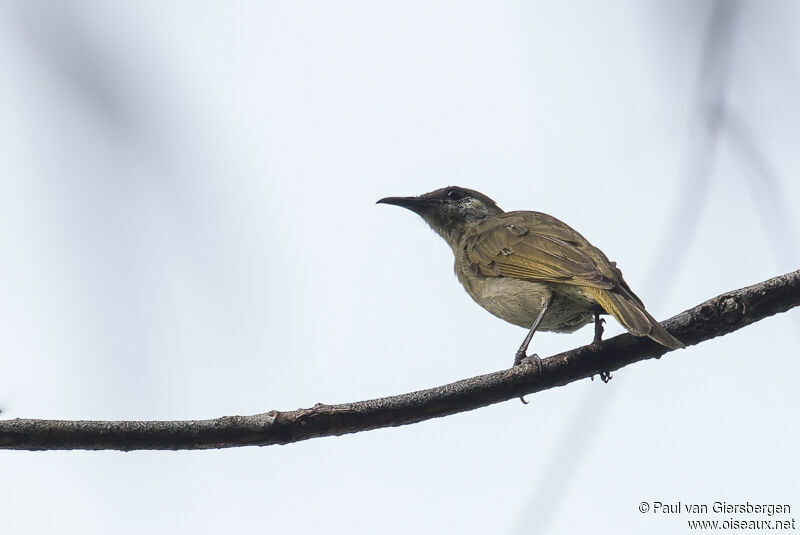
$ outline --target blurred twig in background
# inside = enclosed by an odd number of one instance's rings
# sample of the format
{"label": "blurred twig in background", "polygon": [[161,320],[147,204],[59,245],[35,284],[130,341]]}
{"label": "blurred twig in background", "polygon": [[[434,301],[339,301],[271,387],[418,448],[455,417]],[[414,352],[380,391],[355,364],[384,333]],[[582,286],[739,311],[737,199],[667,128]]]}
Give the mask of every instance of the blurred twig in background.
{"label": "blurred twig in background", "polygon": [[[723,115],[726,109],[725,100],[733,56],[732,52],[740,1],[717,0],[712,9],[705,33],[698,72],[682,182],[664,233],[661,238],[643,287],[650,303],[662,303],[674,286],[675,280],[686,257],[708,197]],[[544,464],[544,474],[536,483],[526,509],[517,524],[517,533],[528,533],[530,525],[534,522],[541,533],[546,533],[570,485],[582,459],[589,450],[614,398],[613,394],[598,400],[596,396],[584,395],[551,456]]]}

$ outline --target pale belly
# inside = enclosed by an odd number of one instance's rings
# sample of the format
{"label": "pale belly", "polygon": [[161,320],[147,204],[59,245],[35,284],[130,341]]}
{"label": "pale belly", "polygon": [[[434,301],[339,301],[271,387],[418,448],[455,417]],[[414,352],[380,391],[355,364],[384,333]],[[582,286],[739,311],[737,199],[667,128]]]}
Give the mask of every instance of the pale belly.
{"label": "pale belly", "polygon": [[472,298],[490,313],[508,322],[529,329],[538,315],[548,295],[552,294],[553,299],[538,329],[544,331],[571,332],[593,321],[596,304],[585,295],[579,287],[556,284],[546,286],[542,284],[523,280],[503,277],[467,277],[457,271],[458,278]]}

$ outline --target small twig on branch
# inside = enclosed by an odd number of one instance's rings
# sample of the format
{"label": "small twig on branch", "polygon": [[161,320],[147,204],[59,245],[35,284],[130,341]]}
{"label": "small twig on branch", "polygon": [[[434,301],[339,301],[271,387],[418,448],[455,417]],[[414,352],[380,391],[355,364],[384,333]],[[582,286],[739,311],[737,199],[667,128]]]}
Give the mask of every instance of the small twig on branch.
{"label": "small twig on branch", "polygon": [[[552,356],[542,361],[541,373],[535,365],[524,365],[426,390],[366,401],[334,405],[318,404],[311,408],[292,411],[273,411],[251,416],[235,416],[196,421],[73,421],[22,419],[0,421],[0,449],[45,450],[83,449],[88,450],[173,450],[222,448],[253,445],[286,444],[317,437],[345,434],[385,427],[405,425],[433,418],[470,410],[563,385],[604,372],[613,371],[635,362],[664,355],[668,349],[648,339],[622,334],[598,344],[592,344]],[[757,321],[800,305],[800,270],[741,289],[729,292],[709,300],[666,321],[663,325],[688,346],[730,333]]]}

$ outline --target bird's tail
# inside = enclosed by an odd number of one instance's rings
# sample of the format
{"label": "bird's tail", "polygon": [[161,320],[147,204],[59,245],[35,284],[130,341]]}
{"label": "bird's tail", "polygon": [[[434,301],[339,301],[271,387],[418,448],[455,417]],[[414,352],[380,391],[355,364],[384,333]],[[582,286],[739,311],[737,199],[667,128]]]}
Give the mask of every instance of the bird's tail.
{"label": "bird's tail", "polygon": [[647,336],[653,340],[670,349],[685,348],[685,345],[671,334],[637,302],[621,294],[604,289],[594,288],[589,289],[599,304],[631,333],[636,336]]}

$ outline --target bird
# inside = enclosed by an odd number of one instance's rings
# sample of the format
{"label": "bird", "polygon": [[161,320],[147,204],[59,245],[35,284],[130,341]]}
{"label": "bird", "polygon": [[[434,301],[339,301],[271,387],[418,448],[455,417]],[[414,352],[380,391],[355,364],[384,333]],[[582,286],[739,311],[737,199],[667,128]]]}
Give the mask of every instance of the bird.
{"label": "bird", "polygon": [[670,349],[685,348],[684,344],[659,324],[624,280],[620,269],[601,251],[575,230],[555,217],[536,211],[504,211],[487,195],[467,188],[450,186],[417,196],[381,198],[377,203],[403,207],[417,214],[449,244],[455,256],[454,273],[472,299],[489,312],[510,323],[529,330],[514,357],[514,366],[533,361],[540,367],[542,362],[537,355],[528,356],[527,352],[535,331],[570,333],[591,322],[595,322],[595,343],[599,343],[602,335],[601,314],[610,314],[635,337],[647,337]]}

